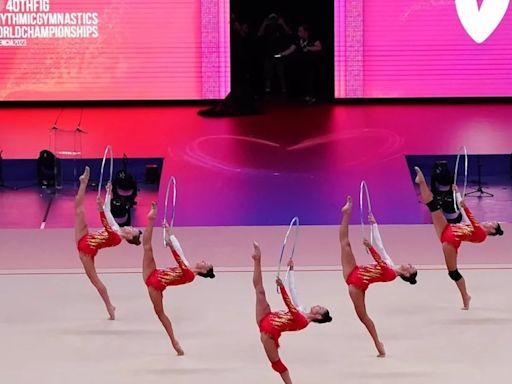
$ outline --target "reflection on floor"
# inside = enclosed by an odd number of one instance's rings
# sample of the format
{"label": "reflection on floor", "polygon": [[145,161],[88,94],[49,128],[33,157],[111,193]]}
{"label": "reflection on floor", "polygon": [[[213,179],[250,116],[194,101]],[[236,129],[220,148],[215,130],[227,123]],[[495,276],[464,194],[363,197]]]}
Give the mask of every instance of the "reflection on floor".
{"label": "reflection on floor", "polygon": [[[178,203],[176,215],[176,226],[191,226],[284,225],[297,215],[303,224],[317,225],[336,224],[339,220],[339,208],[347,194],[358,195],[360,181],[365,178],[370,188],[374,213],[382,224],[415,224],[429,222],[428,214],[418,200],[406,156],[457,154],[460,146],[465,145],[471,155],[484,154],[510,155],[512,138],[509,123],[512,116],[512,106],[506,103],[486,104],[443,104],[344,105],[323,105],[304,108],[283,105],[270,108],[261,116],[220,119],[206,119],[195,115],[199,107],[178,106],[85,108],[83,128],[89,132],[84,137],[83,158],[101,158],[107,144],[112,145],[115,158],[125,153],[131,158],[154,157],[164,158],[163,181],[175,174],[178,181]],[[48,128],[60,112],[60,108],[5,108],[0,111],[0,121],[11,129],[0,129],[0,138],[6,159],[35,159],[48,142]],[[37,193],[29,196],[31,190],[11,192],[3,189],[0,193],[0,228],[20,227],[20,209],[30,228],[38,228],[47,206]],[[496,179],[485,173],[485,179],[494,198],[473,199],[469,203],[479,220],[495,219],[512,222],[512,192],[509,161],[505,161],[504,173]],[[73,217],[66,201],[61,205],[57,200],[50,210],[48,226],[73,226]],[[141,226],[152,195],[145,197],[141,195],[135,214],[135,224]],[[65,108],[60,123],[64,126],[74,124],[74,108]],[[158,191],[158,201],[162,206],[165,192],[162,187]],[[359,221],[358,215],[353,215],[353,224]]]}

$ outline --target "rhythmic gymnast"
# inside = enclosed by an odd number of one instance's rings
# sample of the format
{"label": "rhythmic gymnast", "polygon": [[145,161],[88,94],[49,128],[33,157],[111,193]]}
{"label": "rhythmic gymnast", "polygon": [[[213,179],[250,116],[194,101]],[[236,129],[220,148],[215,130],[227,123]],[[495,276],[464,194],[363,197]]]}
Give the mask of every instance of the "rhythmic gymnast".
{"label": "rhythmic gymnast", "polygon": [[196,275],[206,278],[214,278],[215,276],[212,265],[204,261],[199,262],[191,269],[179,243],[175,236],[171,234],[169,226],[165,226],[166,236],[166,244],[171,250],[172,254],[179,266],[162,270],[156,268],[156,264],[153,256],[152,241],[152,235],[157,212],[157,207],[155,202],[153,202],[147,217],[148,223],[143,235],[143,246],[144,250],[143,263],[143,279],[147,286],[149,295],[153,305],[155,312],[167,333],[178,356],[184,355],[184,352],[174,334],[172,324],[170,320],[164,311],[163,304],[163,291],[169,286],[181,285],[190,283],[194,280]]}
{"label": "rhythmic gymnast", "polygon": [[369,251],[377,264],[358,266],[351,248],[349,237],[349,223],[352,207],[352,198],[348,195],[346,204],[342,209],[343,218],[340,226],[339,237],[341,248],[341,260],[344,278],[348,286],[350,296],[352,300],[357,316],[367,329],[371,336],[378,352],[378,357],[385,357],[385,351],[383,343],[379,339],[376,328],[372,320],[367,313],[365,303],[365,294],[370,284],[381,282],[389,282],[394,280],[398,276],[411,284],[416,284],[417,270],[410,264],[396,266],[388,256],[382,244],[377,224],[371,215],[369,219],[372,224],[372,231],[375,242],[375,249],[366,238],[363,243]]}
{"label": "rhythmic gymnast", "polygon": [[465,280],[458,270],[457,262],[458,250],[462,241],[476,243],[480,243],[486,240],[487,236],[503,236],[503,230],[498,222],[486,222],[478,223],[467,206],[459,193],[456,194],[457,201],[463,209],[463,214],[469,222],[469,224],[449,224],[443,214],[437,202],[433,199],[433,195],[427,185],[422,171],[418,167],[414,167],[417,174],[415,181],[419,186],[422,200],[427,206],[431,212],[433,224],[442,244],[442,247],[449,276],[455,283],[460,292],[463,303],[462,310],[468,310],[470,305],[471,297],[468,293],[465,282]]}
{"label": "rhythmic gymnast", "polygon": [[261,341],[273,369],[279,373],[284,383],[288,384],[292,383],[288,369],[282,362],[278,353],[279,341],[282,332],[297,331],[301,330],[308,326],[310,322],[322,323],[331,322],[332,320],[328,310],[321,306],[313,306],[308,313],[300,304],[295,289],[293,260],[287,264],[290,268],[288,284],[291,295],[291,300],[281,280],[278,277],[276,281],[288,311],[271,312],[270,306],[266,299],[265,291],[262,280],[261,261],[261,251],[258,244],[254,241],[254,249],[252,257],[254,261],[253,284],[256,295],[256,321],[259,327]]}
{"label": "rhythmic gymnast", "polygon": [[106,187],[107,193],[104,203],[100,197],[97,198],[97,204],[103,229],[97,232],[89,233],[85,218],[83,205],[85,197],[85,193],[90,175],[90,171],[89,167],[85,167],[84,174],[79,177],[80,185],[75,201],[75,239],[79,253],[80,258],[87,276],[100,295],[106,306],[110,320],[115,320],[115,308],[111,302],[106,288],[96,272],[94,259],[99,250],[104,248],[118,246],[124,238],[129,244],[140,245],[140,239],[141,231],[129,226],[120,228],[114,219],[110,211],[111,185],[109,182]]}

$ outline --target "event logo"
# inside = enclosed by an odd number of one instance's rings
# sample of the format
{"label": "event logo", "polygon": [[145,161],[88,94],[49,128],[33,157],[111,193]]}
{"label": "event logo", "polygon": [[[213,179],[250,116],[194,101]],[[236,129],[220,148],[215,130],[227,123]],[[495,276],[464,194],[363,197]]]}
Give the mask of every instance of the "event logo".
{"label": "event logo", "polygon": [[479,7],[479,0],[455,0],[457,12],[462,25],[471,38],[477,43],[482,43],[491,35],[501,22],[507,11],[510,0],[483,0],[481,6]]}
{"label": "event logo", "polygon": [[0,47],[27,46],[30,41],[34,39],[97,39],[99,36],[99,12],[84,12],[67,10],[69,12],[55,11],[51,10],[50,4],[50,0],[0,0]]}

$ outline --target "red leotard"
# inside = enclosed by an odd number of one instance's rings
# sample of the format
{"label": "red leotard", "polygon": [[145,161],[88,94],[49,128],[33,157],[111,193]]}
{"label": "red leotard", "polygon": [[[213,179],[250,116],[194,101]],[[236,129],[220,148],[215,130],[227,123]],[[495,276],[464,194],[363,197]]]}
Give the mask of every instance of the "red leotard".
{"label": "red leotard", "polygon": [[150,274],[146,280],[146,284],[148,287],[152,287],[161,292],[164,291],[167,286],[173,286],[186,284],[192,282],[195,278],[195,274],[183,261],[179,254],[172,248],[172,253],[179,267],[175,267],[166,269],[156,269]]}
{"label": "red leotard", "polygon": [[395,270],[389,266],[386,262],[384,262],[379,254],[374,247],[367,248],[369,249],[372,256],[377,263],[363,266],[357,266],[351,271],[346,280],[348,285],[352,285],[363,291],[367,290],[370,284],[381,282],[389,282],[394,280],[397,276]]}
{"label": "red leotard", "polygon": [[260,320],[259,325],[260,332],[270,335],[276,344],[279,348],[279,344],[278,340],[283,332],[298,331],[305,328],[309,325],[309,321],[293,304],[284,286],[280,286],[280,291],[285,304],[289,310],[287,311],[269,312]]}
{"label": "red leotard", "polygon": [[104,228],[98,232],[90,233],[85,234],[77,243],[77,247],[80,252],[88,256],[93,257],[98,253],[98,250],[105,248],[119,245],[122,241],[121,236],[112,229],[107,220],[104,212],[101,210],[100,215],[101,222]]}
{"label": "red leotard", "polygon": [[488,235],[475,219],[468,207],[465,207],[464,209],[469,220],[470,220],[470,224],[448,224],[443,231],[441,237],[441,243],[447,243],[453,246],[457,251],[460,246],[462,241],[465,241],[475,243],[482,243]]}

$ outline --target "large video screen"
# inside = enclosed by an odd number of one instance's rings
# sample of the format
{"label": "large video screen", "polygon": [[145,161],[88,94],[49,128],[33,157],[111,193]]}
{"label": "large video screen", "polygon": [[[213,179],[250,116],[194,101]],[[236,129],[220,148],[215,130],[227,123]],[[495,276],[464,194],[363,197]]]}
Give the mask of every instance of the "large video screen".
{"label": "large video screen", "polygon": [[336,0],[336,98],[449,97],[512,96],[512,10],[507,0]]}
{"label": "large video screen", "polygon": [[220,99],[225,97],[230,88],[229,0],[106,0],[96,1],[74,0],[0,0],[0,100],[30,101],[49,100],[167,100]]}

